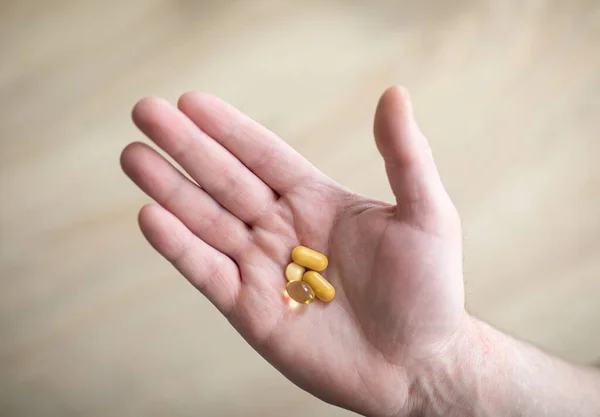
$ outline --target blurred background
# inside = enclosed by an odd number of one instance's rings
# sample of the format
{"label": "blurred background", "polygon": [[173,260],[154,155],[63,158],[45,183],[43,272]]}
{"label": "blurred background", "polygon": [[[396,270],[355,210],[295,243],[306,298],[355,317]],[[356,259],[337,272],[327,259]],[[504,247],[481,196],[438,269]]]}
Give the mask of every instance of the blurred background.
{"label": "blurred background", "polygon": [[384,171],[372,138],[372,119],[378,96],[390,84],[404,84],[412,92],[417,118],[431,142],[444,181],[461,214],[464,227],[467,302],[469,311],[507,332],[580,364],[600,360],[600,53],[600,1],[397,1],[393,0],[253,1],[132,0],[128,1],[0,1],[0,285],[0,416],[342,416],[351,414],[318,401],[286,380],[244,342],[214,308],[147,245],[136,224],[137,211],[148,199],[119,171],[119,151],[130,141],[143,140],[130,121],[130,109],[141,96],[159,95],[173,102],[186,90],[201,90],[216,93],[279,134],[331,177],[360,192],[392,201]]}

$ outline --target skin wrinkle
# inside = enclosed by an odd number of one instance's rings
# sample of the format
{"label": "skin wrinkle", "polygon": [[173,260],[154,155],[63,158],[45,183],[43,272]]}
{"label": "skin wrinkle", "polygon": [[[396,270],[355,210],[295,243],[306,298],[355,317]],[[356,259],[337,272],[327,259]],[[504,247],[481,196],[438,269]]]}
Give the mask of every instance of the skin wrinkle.
{"label": "skin wrinkle", "polygon": [[[274,157],[279,146],[280,141],[273,141],[266,150],[265,150],[250,164],[257,166],[256,170],[268,168],[272,171],[275,168],[273,162],[271,161],[276,160]],[[280,196],[276,190],[272,190],[276,193]],[[285,190],[281,190],[284,192],[285,194]]]}
{"label": "skin wrinkle", "polygon": [[[353,364],[355,373],[357,374],[365,390],[369,395],[369,398],[373,398],[377,395],[373,395],[371,389],[369,385],[365,379],[361,371],[360,372],[360,367],[354,362]],[[352,318],[356,323],[356,317],[355,319],[354,314],[348,314],[348,316]],[[342,303],[338,303],[338,304],[343,310],[347,312],[345,308]],[[364,337],[364,333],[361,332],[362,336],[363,337]],[[369,349],[373,348],[373,346],[369,346]]]}
{"label": "skin wrinkle", "polygon": [[[239,172],[235,175],[230,175],[228,176],[225,188],[221,184],[215,185],[215,189],[234,190],[238,188],[239,190],[232,198],[237,206],[243,207],[251,198],[251,197],[245,188],[237,187],[238,182],[238,178],[242,175],[243,171],[238,169]],[[269,188],[271,197],[266,199],[267,200],[263,207],[257,210],[251,210],[254,212],[249,214],[248,218],[244,221],[250,229],[266,214],[268,214],[268,210],[271,206],[271,205],[277,201],[277,195]],[[264,186],[268,188],[268,186],[263,183]]]}
{"label": "skin wrinkle", "polygon": [[286,197],[290,202],[289,206],[292,217],[291,222],[292,227],[296,230],[297,242],[302,243],[306,241],[306,234],[303,227],[301,228],[300,226],[296,227],[297,223],[298,225],[297,219],[301,217],[297,212],[296,206],[291,202],[292,198],[288,197],[294,194],[291,192],[286,195]]}
{"label": "skin wrinkle", "polygon": [[[340,306],[353,321],[367,343],[370,350],[371,350],[381,357],[388,366],[395,372],[392,373],[400,373],[405,374],[405,370],[399,365],[390,360],[384,353],[377,349],[365,332],[364,328],[360,324],[358,320],[357,315],[353,308],[349,310],[347,309],[338,297],[343,294],[339,294],[334,301]],[[364,203],[368,207],[361,209],[357,215],[358,216],[368,211],[369,209],[382,207],[391,209],[395,207],[383,202],[376,202],[368,201]],[[335,222],[332,226],[332,230],[335,230],[336,226],[340,219],[357,207],[350,205],[338,213]],[[390,223],[387,221],[384,232],[377,243],[375,253],[377,253]],[[368,387],[361,373],[357,370],[362,382],[368,390]],[[406,401],[401,403],[396,414],[406,406],[407,398]],[[347,302],[347,298],[344,292],[344,296]],[[371,271],[371,276],[373,276],[373,271]],[[376,265],[373,262],[373,267]],[[402,377],[399,374],[399,379]]]}
{"label": "skin wrinkle", "polygon": [[279,200],[279,216],[292,228],[294,224],[294,213],[293,204],[289,197],[292,193],[292,191],[281,196]]}
{"label": "skin wrinkle", "polygon": [[167,154],[168,152],[174,160],[178,161],[182,160],[182,161],[186,160],[186,156],[190,153],[189,151],[191,147],[193,140],[196,140],[196,135],[190,132],[190,135],[185,135],[188,139],[184,141],[180,140],[168,140],[165,142],[179,144],[174,146],[174,148],[170,151],[167,150]]}
{"label": "skin wrinkle", "polygon": [[[267,245],[267,241],[265,237],[263,237],[263,233],[269,236],[275,236],[275,238],[280,240],[282,239],[280,227],[279,229],[271,231],[268,227],[254,225],[250,237],[252,244],[253,244],[265,251],[265,248],[274,249]],[[274,221],[281,220],[285,226],[294,231],[294,226],[289,219],[279,214],[285,211],[284,210],[285,205],[275,202],[277,208],[274,212]],[[278,257],[276,253],[272,253],[269,257],[271,261],[278,265],[287,262],[288,255]],[[290,240],[294,240],[294,243],[285,243],[286,247],[290,248],[297,245],[297,239],[292,238],[292,233],[290,233]],[[275,252],[282,252],[280,251],[272,251]]]}
{"label": "skin wrinkle", "polygon": [[176,184],[171,186],[171,190],[165,195],[163,201],[160,201],[159,204],[172,207],[172,204],[175,199],[175,196],[177,196],[181,194],[182,189],[185,184],[185,182],[180,179],[180,181],[176,181],[175,180]]}
{"label": "skin wrinkle", "polygon": [[[443,239],[447,237],[447,233],[444,230],[440,231],[438,227],[431,227],[430,229],[423,226],[425,224],[427,224],[427,221],[421,222],[410,221],[413,216],[408,215],[402,216],[399,220],[414,230],[420,233],[424,233],[428,235]],[[452,222],[447,222],[438,222],[439,224],[446,223],[450,223]]]}
{"label": "skin wrinkle", "polygon": [[[230,120],[223,124],[228,127],[226,127],[226,132],[223,136],[222,142],[229,143],[233,138],[234,140],[238,137],[237,133],[239,129],[242,124],[241,122],[235,123]],[[211,137],[211,136],[207,134],[207,136]],[[219,141],[216,142],[220,143]]]}
{"label": "skin wrinkle", "polygon": [[[267,229],[261,226],[262,220],[269,215],[279,211],[277,205],[278,207],[278,199],[274,200],[268,201],[264,204],[263,208],[259,210],[254,220],[251,221],[249,225],[250,229],[254,231],[256,229]],[[272,207],[275,206],[275,209]]]}
{"label": "skin wrinkle", "polygon": [[[327,184],[323,184],[321,185],[327,189],[324,193],[320,190],[315,190],[320,194],[340,195],[340,201],[334,202],[334,210],[333,208],[334,215],[331,221],[331,226],[329,226],[330,231],[334,229],[337,222],[347,210],[351,209],[351,202],[355,197],[355,193],[350,193],[345,189],[341,187],[334,187]],[[324,253],[328,253],[331,245],[331,240],[332,234],[330,233],[323,249]],[[299,242],[304,242],[307,240],[303,239]],[[332,203],[332,201],[327,201],[327,203]]]}
{"label": "skin wrinkle", "polygon": [[[339,221],[351,212],[356,211],[354,215],[358,218],[370,209],[374,207],[374,205],[372,205],[368,202],[364,202],[365,207],[360,207],[360,202],[356,205],[348,204],[346,208],[342,209],[335,218],[335,220],[332,226],[332,230],[335,230],[338,226]],[[328,243],[328,247],[332,246],[332,237],[331,235]],[[357,198],[361,198],[358,195]]]}
{"label": "skin wrinkle", "polygon": [[409,169],[420,166],[429,169],[436,169],[433,151],[429,143],[423,138],[421,139],[426,142],[425,146],[421,146],[420,150],[416,156],[419,159],[414,159],[416,155],[412,155],[413,159],[407,160],[404,158],[397,155],[390,156],[388,155],[382,155],[385,164],[391,164],[405,169]]}
{"label": "skin wrinkle", "polygon": [[191,243],[188,238],[188,242],[184,242],[180,240],[178,240],[179,242],[180,248],[178,248],[177,253],[171,257],[170,262],[177,268],[178,266],[184,258],[188,253]]}
{"label": "skin wrinkle", "polygon": [[[222,218],[226,216],[225,215],[224,211],[218,209],[214,216],[208,219],[208,224],[203,226],[204,234],[209,235],[227,235],[229,242],[235,242],[238,240],[236,235],[236,238],[232,238],[232,233],[226,231],[227,229],[222,225],[227,222]],[[243,251],[247,242],[241,244],[229,245],[230,249],[224,254],[235,260],[239,258],[239,254]],[[199,234],[193,232],[200,238]]]}
{"label": "skin wrinkle", "polygon": [[235,190],[238,183],[238,179],[242,173],[240,170],[226,168],[222,169],[216,177],[218,180],[213,183],[212,187],[214,191],[210,194],[217,194],[216,200],[219,200],[219,193],[215,190],[227,191],[227,194],[230,194],[231,190]]}
{"label": "skin wrinkle", "polygon": [[[252,232],[250,235],[251,241],[260,248],[269,247],[264,245],[265,240],[261,237],[262,243],[257,239],[262,236],[261,232],[262,232],[269,236],[273,236],[277,239],[282,240],[282,227],[275,228],[275,227],[270,228],[269,225],[273,225],[282,221],[284,226],[294,231],[294,226],[289,219],[285,218],[280,214],[284,212],[285,205],[280,204],[279,201],[275,201],[268,203],[270,206],[266,208],[263,217],[264,218],[271,213],[272,215],[272,222],[267,222],[259,221],[254,225],[252,227]],[[281,258],[283,259],[274,259],[278,256],[272,253],[271,260],[285,263],[289,257],[286,255],[284,261],[282,256],[277,258]],[[297,240],[292,237],[293,231],[290,235],[290,240],[295,241],[292,243],[286,243],[285,246],[290,248],[297,245]],[[270,210],[271,206],[276,207],[272,210]],[[267,223],[262,226],[261,223]]]}
{"label": "skin wrinkle", "polygon": [[[227,318],[235,327],[237,321],[244,321],[244,315],[240,313],[240,307],[246,307],[247,301],[251,296],[250,292],[255,293],[256,289],[251,286],[245,284],[242,279],[242,284],[235,298],[232,310],[230,314]],[[238,267],[240,278],[243,274],[242,272]],[[241,300],[243,297],[246,301],[245,303]]]}
{"label": "skin wrinkle", "polygon": [[[379,253],[382,242],[386,235],[388,229],[391,223],[391,222],[387,221],[384,229],[380,236],[378,241],[375,247],[373,258],[376,259]],[[375,268],[377,264],[374,260],[371,264],[370,277],[375,276]],[[366,339],[374,348],[375,344],[360,326],[363,332]],[[386,356],[384,352],[381,352],[382,355],[389,364],[393,362]]]}
{"label": "skin wrinkle", "polygon": [[[203,292],[208,284],[214,280],[216,276],[222,275],[222,270],[223,258],[217,257],[210,262],[212,267],[209,273],[201,280],[193,282],[194,286],[201,292]],[[180,247],[177,254],[172,257],[170,261],[178,271],[182,269],[182,265],[186,259],[190,257],[189,252],[190,254],[191,243],[189,238],[187,242],[179,241]],[[225,315],[227,309],[223,309]]]}
{"label": "skin wrinkle", "polygon": [[371,398],[375,397],[371,394],[371,389],[359,369],[355,362],[354,364],[353,362],[355,374],[356,373],[359,377],[359,381],[360,380],[362,384],[364,389]]}
{"label": "skin wrinkle", "polygon": [[283,308],[280,314],[276,320],[274,325],[273,325],[268,333],[265,338],[261,341],[259,340],[257,344],[259,348],[267,349],[271,345],[271,341],[276,331],[280,326],[279,326],[281,322],[286,314],[287,310],[286,308]]}
{"label": "skin wrinkle", "polygon": [[[226,277],[223,274],[223,262],[225,261],[221,258],[216,260],[213,264],[213,270],[209,273],[202,287],[198,289],[201,291],[208,285],[216,280],[220,280],[221,282],[226,283],[227,281]],[[237,297],[232,296],[230,303],[231,306],[235,303],[235,298]],[[238,274],[238,278],[242,278],[240,274]],[[240,288],[240,286],[236,286],[236,288]],[[227,292],[232,295],[230,291]],[[224,309],[224,313],[225,311],[228,309]],[[232,307],[229,307],[230,310]]]}

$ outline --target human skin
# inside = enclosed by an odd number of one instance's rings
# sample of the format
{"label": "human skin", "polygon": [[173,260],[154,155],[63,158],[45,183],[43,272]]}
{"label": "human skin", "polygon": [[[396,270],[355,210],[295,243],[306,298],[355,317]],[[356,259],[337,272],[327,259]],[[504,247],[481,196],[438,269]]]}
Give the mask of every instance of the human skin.
{"label": "human skin", "polygon": [[[354,192],[332,181],[276,135],[214,96],[196,92],[184,93],[176,108],[160,98],[143,98],[132,111],[135,124],[186,171],[195,182],[188,179],[149,146],[138,142],[128,145],[120,158],[125,173],[157,203],[141,208],[138,224],[151,245],[170,262],[223,313],[250,345],[296,385],[327,402],[371,416],[454,415],[557,415],[550,401],[570,397],[570,405],[590,408],[567,408],[570,415],[600,415],[600,386],[600,378],[593,371],[564,363],[508,337],[471,317],[464,309],[460,219],[439,178],[428,142],[415,123],[408,93],[400,87],[391,87],[382,95],[376,111],[374,133],[396,201],[393,205]],[[324,274],[336,289],[336,298],[330,303],[315,302],[307,306],[292,303],[283,293],[285,269],[292,249],[300,244],[327,254],[330,263]],[[538,379],[557,378],[551,388]],[[542,401],[547,413],[534,414]]]}

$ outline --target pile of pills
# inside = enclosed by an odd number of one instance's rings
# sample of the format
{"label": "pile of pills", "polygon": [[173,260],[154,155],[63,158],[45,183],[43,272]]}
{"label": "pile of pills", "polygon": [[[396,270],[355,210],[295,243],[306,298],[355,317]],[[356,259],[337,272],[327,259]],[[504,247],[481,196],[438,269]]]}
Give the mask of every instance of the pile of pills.
{"label": "pile of pills", "polygon": [[292,250],[292,262],[285,268],[285,275],[288,281],[286,288],[288,295],[296,302],[307,304],[311,303],[315,297],[324,302],[330,302],[335,296],[335,289],[320,273],[328,266],[328,260],[325,255],[303,246],[298,246]]}

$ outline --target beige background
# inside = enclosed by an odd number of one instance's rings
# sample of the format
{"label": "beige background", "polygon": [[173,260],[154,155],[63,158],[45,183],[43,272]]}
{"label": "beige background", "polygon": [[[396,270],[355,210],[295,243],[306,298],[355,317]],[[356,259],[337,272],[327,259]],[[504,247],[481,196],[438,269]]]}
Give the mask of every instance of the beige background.
{"label": "beige background", "polygon": [[161,95],[172,101],[190,88],[216,93],[270,127],[331,176],[358,191],[390,200],[391,195],[371,134],[372,115],[379,94],[390,84],[401,83],[411,89],[419,121],[430,139],[445,182],[463,217],[468,308],[475,314],[550,351],[581,363],[600,360],[600,52],[600,1],[433,2],[363,1],[242,1],[145,0],[110,2],[0,0],[0,211],[0,416],[263,416],[339,416],[349,414],[325,404],[298,390],[255,353],[211,306],[148,246],[136,227],[136,211],[147,200],[121,172],[118,163],[119,150],[129,141],[142,139],[129,120],[130,107],[143,95]]}

